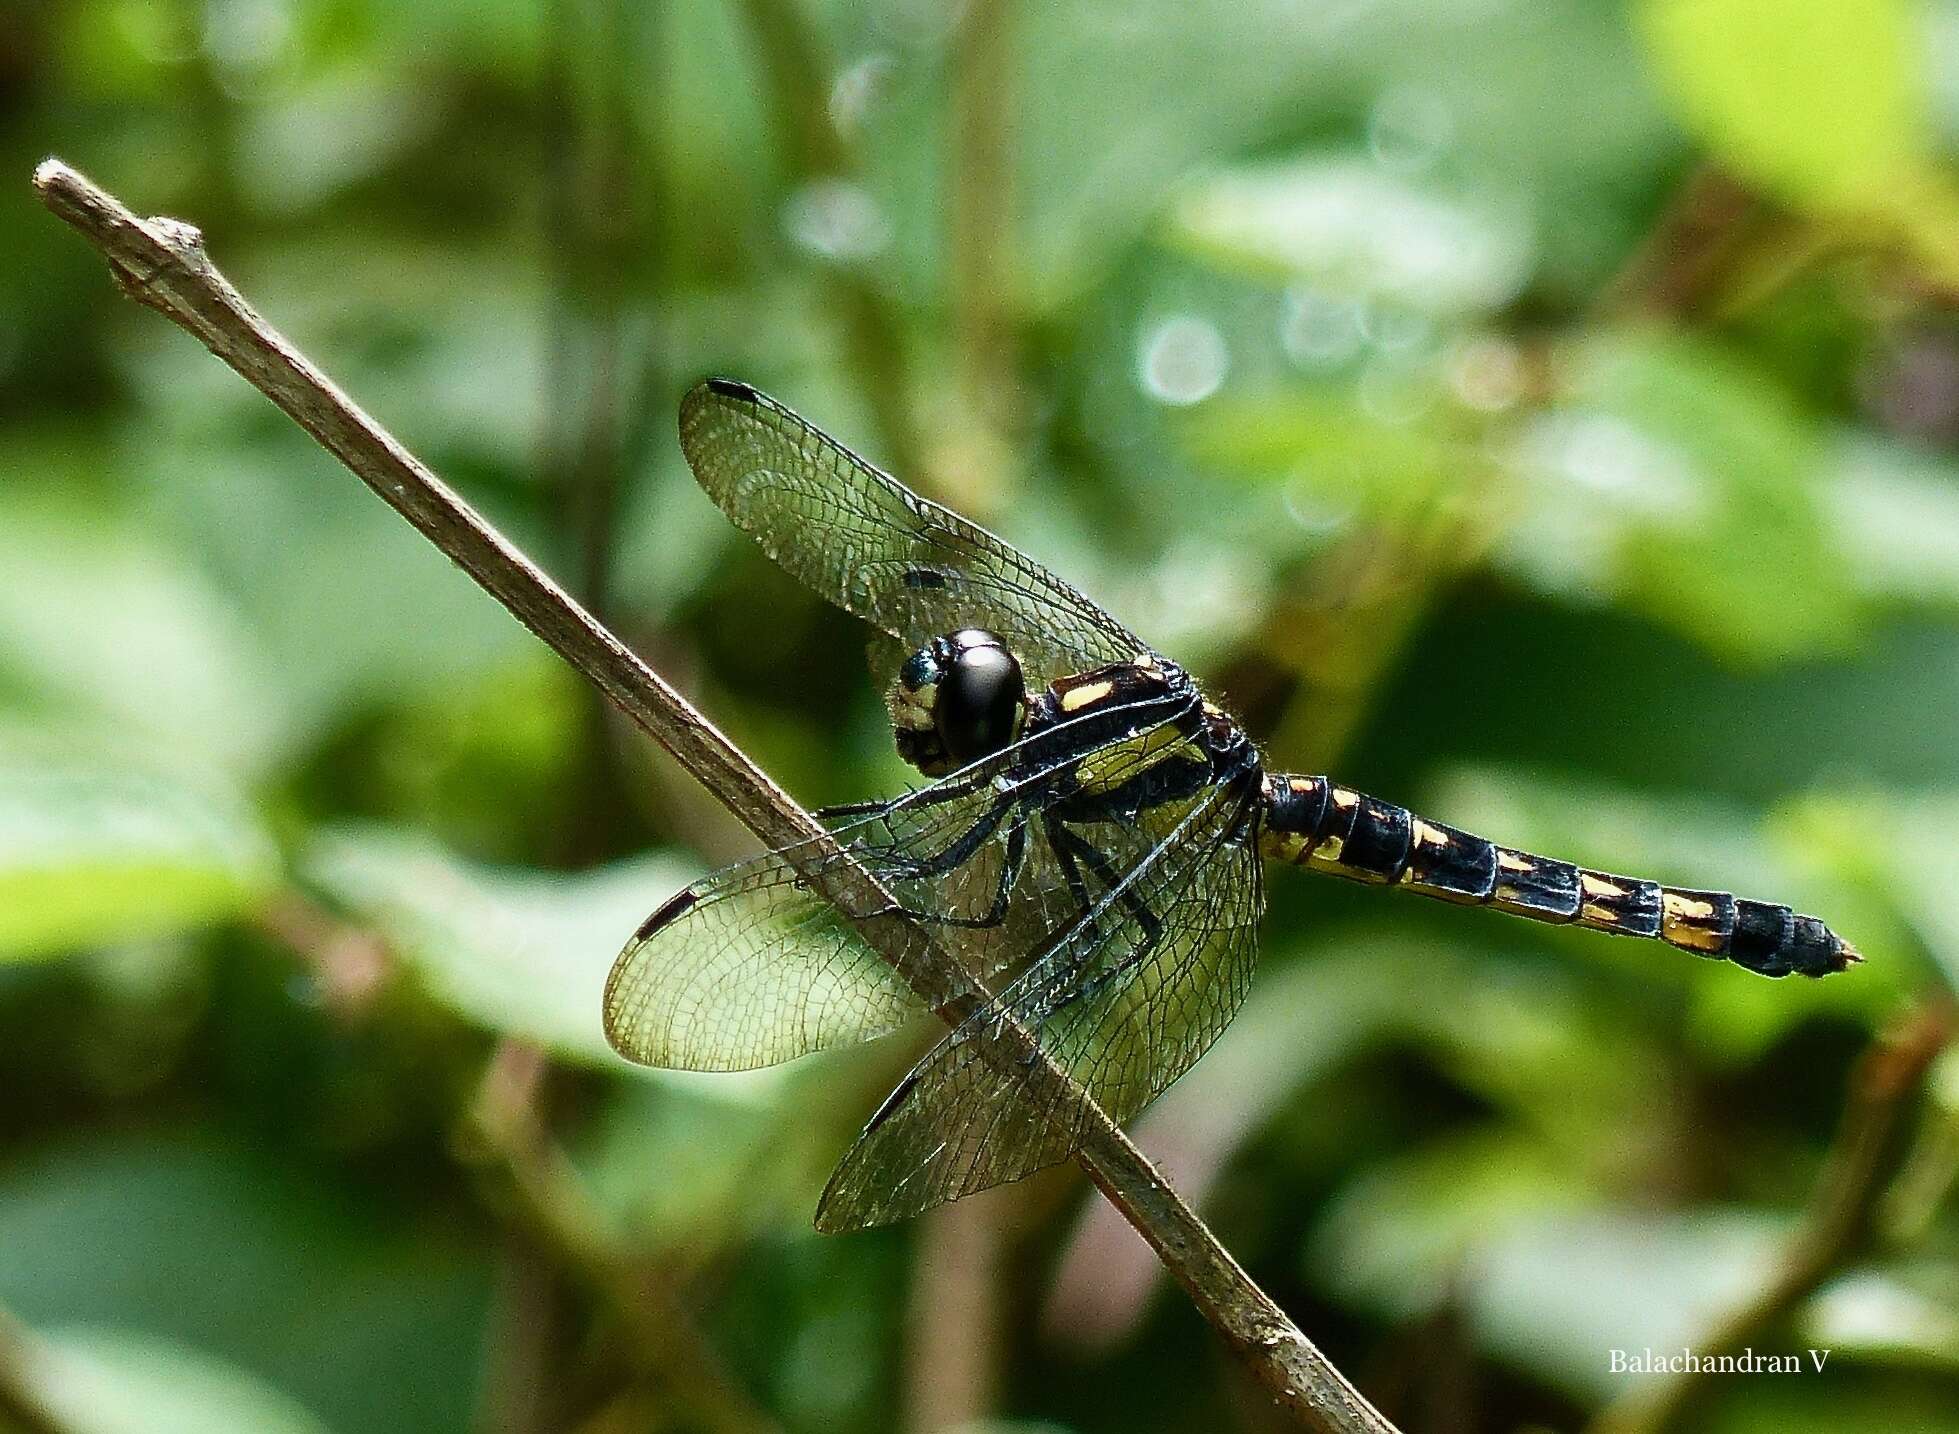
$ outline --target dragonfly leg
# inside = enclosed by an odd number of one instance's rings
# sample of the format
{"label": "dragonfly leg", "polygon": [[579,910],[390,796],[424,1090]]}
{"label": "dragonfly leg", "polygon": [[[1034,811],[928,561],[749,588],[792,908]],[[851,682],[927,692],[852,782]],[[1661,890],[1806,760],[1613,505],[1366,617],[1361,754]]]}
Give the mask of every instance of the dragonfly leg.
{"label": "dragonfly leg", "polygon": [[1023,815],[1016,817],[1008,831],[1006,856],[991,904],[986,912],[976,917],[960,917],[938,912],[913,909],[898,902],[884,909],[881,914],[897,915],[924,924],[965,929],[988,929],[1000,925],[1005,919],[1013,888],[1024,865],[1027,849],[1027,818]]}
{"label": "dragonfly leg", "polygon": [[812,814],[825,824],[829,825],[843,819],[869,816],[880,813],[892,805],[892,799],[887,799],[835,804],[817,808]]}
{"label": "dragonfly leg", "polygon": [[1080,912],[1085,914],[1092,909],[1093,903],[1074,853],[1062,840],[1059,834],[1064,830],[1057,819],[1050,816],[1043,819],[1043,828],[1050,848]]}
{"label": "dragonfly leg", "polygon": [[[1049,842],[1073,892],[1085,911],[1092,909],[1079,868],[1085,865],[1107,891],[1117,892],[1122,880],[1102,852],[1061,821],[1049,821],[1045,825]],[[1161,937],[1162,921],[1132,889],[1120,889],[1117,899],[1142,931],[1142,938],[1132,952],[1135,959],[1144,956]]]}
{"label": "dragonfly leg", "polygon": [[1016,804],[1012,798],[1004,798],[987,813],[974,821],[966,831],[934,855],[920,858],[886,858],[891,872],[903,878],[917,878],[944,874],[963,864],[992,836],[1008,813]]}
{"label": "dragonfly leg", "polygon": [[831,805],[817,809],[815,816],[827,823],[843,819],[878,816],[894,809],[932,806],[965,796],[985,785],[991,780],[991,773],[982,772],[960,781],[945,781],[921,788],[895,799],[888,798]]}

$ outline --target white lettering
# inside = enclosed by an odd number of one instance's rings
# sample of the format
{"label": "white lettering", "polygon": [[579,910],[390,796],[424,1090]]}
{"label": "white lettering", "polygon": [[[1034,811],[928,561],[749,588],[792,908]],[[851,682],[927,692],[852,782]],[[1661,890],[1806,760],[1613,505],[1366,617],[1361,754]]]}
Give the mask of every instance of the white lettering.
{"label": "white lettering", "polygon": [[[1750,1345],[1737,1352],[1704,1355],[1684,1346],[1676,1352],[1658,1353],[1649,1346],[1634,1354],[1622,1348],[1608,1349],[1608,1371],[1613,1374],[1799,1374],[1805,1371],[1801,1355],[1757,1352]],[[1816,1372],[1822,1372],[1832,1350],[1811,1348],[1808,1352],[1810,1364]]]}

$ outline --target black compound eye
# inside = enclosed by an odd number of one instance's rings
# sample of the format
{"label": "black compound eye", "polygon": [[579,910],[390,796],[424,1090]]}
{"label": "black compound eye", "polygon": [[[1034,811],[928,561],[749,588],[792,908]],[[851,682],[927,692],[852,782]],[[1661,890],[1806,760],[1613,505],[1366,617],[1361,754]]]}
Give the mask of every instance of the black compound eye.
{"label": "black compound eye", "polygon": [[937,678],[940,666],[929,648],[913,653],[900,668],[899,681],[907,690],[916,691],[926,686]]}
{"label": "black compound eye", "polygon": [[1001,750],[1014,739],[1021,715],[1024,682],[1017,660],[996,640],[991,644],[966,646],[959,650],[939,686],[935,714],[938,733],[948,755],[961,766]]}

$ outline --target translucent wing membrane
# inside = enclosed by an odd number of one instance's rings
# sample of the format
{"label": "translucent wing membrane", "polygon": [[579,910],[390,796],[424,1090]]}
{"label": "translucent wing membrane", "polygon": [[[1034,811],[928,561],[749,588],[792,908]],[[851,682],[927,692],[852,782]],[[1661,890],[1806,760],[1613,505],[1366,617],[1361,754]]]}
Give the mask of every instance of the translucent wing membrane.
{"label": "translucent wing membrane", "polygon": [[801,884],[786,859],[772,853],[715,873],[687,888],[653,914],[618,958],[605,992],[605,1027],[610,1044],[629,1060],[670,1069],[725,1071],[752,1069],[890,1032],[921,1012],[921,1005],[892,968],[867,945],[844,913]]}
{"label": "translucent wing membrane", "polygon": [[1098,848],[1124,847],[1129,855],[1119,881],[1051,943],[995,1003],[948,1035],[894,1092],[838,1167],[818,1211],[819,1229],[842,1230],[889,1223],[1064,1160],[1081,1146],[1089,1108],[1082,1102],[1054,1105],[1044,1084],[1020,1063],[998,1066],[982,1053],[981,1031],[1005,1019],[1019,1024],[1116,1122],[1128,1119],[1183,1073],[1229,1023],[1248,988],[1264,892],[1248,793],[1240,787],[1211,787],[1174,816],[1170,832],[1097,826],[1088,834]]}
{"label": "translucent wing membrane", "polygon": [[[627,1059],[664,1068],[715,1071],[749,1069],[889,1033],[923,1011],[896,971],[863,940],[850,914],[839,909],[799,874],[798,863],[824,866],[813,842],[760,855],[695,881],[650,916],[615,962],[604,997],[608,1040]],[[937,934],[955,934],[970,969],[994,975],[1043,945],[1081,909],[1047,842],[1031,828],[1023,837],[1016,870],[1012,823],[1034,818],[1059,792],[1066,759],[1017,771],[1040,742],[1065,746],[1066,723],[890,803],[826,817],[840,846],[921,922],[908,938],[920,949]]]}
{"label": "translucent wing membrane", "polygon": [[912,649],[961,626],[982,625],[1003,636],[1036,688],[1058,677],[1134,657],[1144,644],[1085,596],[984,529],[914,493],[784,407],[740,383],[715,378],[698,385],[682,400],[680,444],[701,485],[736,525],[753,535],[771,558],[823,597],[878,626]]}

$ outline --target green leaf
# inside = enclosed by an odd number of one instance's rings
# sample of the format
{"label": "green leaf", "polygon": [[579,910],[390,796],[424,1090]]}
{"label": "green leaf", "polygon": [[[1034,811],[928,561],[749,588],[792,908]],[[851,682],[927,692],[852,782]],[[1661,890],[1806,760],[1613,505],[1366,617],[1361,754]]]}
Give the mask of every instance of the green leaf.
{"label": "green leaf", "polygon": [[1747,1385],[1741,1397],[1721,1401],[1708,1411],[1707,1434],[1897,1434],[1901,1431],[1948,1431],[1952,1425],[1950,1386],[1940,1381],[1899,1378],[1860,1378],[1846,1362],[1854,1351],[1839,1345],[1820,1374],[1809,1361],[1808,1347],[1832,1348],[1828,1341],[1805,1340],[1800,1349],[1779,1352],[1801,1353],[1807,1378],[1741,1376],[1734,1383]]}
{"label": "green leaf", "polygon": [[1848,1272],[1821,1291],[1806,1313],[1804,1328],[1810,1344],[1843,1349],[1865,1360],[1883,1360],[1959,1373],[1959,1313],[1949,1297],[1950,1269],[1935,1256],[1914,1267]]}
{"label": "green leaf", "polygon": [[[16,488],[0,500],[0,693],[10,690],[16,705],[154,737],[210,761],[251,769],[265,763],[285,714],[267,675],[253,633],[224,593],[146,528],[107,504],[73,501],[75,483],[50,491]],[[25,455],[10,450],[6,461],[19,462]]]}
{"label": "green leaf", "polygon": [[[1910,795],[1862,794],[1826,804],[1820,801],[1795,814],[1795,819],[1835,838],[1839,863],[1886,893],[1911,925],[1950,985],[1959,985],[1959,906],[1953,899],[1959,888],[1959,792],[1949,790]],[[1881,851],[1857,834],[1883,832]]]}
{"label": "green leaf", "polygon": [[45,742],[0,740],[0,960],[42,957],[90,946],[148,939],[200,928],[237,915],[262,897],[279,874],[276,849],[238,795],[137,764],[64,752]]}
{"label": "green leaf", "polygon": [[[338,1429],[428,1434],[467,1428],[472,1381],[480,1370],[491,1279],[488,1253],[458,1230],[443,1193],[423,1181],[361,1182],[295,1146],[274,1157],[281,1135],[226,1136],[210,1128],[174,1128],[149,1122],[142,1131],[55,1138],[14,1156],[0,1173],[0,1299],[36,1330],[76,1325],[139,1329],[234,1363],[298,1398]],[[287,1073],[268,1066],[264,1083],[278,1086]]]}
{"label": "green leaf", "polygon": [[[1578,1211],[1534,1210],[1473,1240],[1467,1260],[1471,1319],[1483,1347],[1584,1399],[1608,1396],[1646,1376],[1612,1373],[1603,1353],[1612,1349],[1669,1351],[1700,1347],[1708,1331],[1762,1289],[1786,1248],[1792,1219],[1778,1211],[1707,1207],[1669,1214],[1621,1207]],[[1954,1321],[1891,1271],[1856,1266],[1831,1281],[1801,1313],[1802,1331],[1788,1343],[1756,1352],[1808,1356],[1809,1345],[1833,1348],[1838,1358],[1951,1366]]]}
{"label": "green leaf", "polygon": [[138,459],[138,473],[150,484],[157,525],[208,569],[237,612],[248,613],[266,685],[282,697],[281,751],[299,747],[359,705],[381,705],[451,689],[525,649],[526,635],[499,606],[399,517],[296,432],[202,433],[187,416],[171,441]]}
{"label": "green leaf", "polygon": [[174,1339],[122,1330],[68,1327],[37,1335],[30,1375],[35,1389],[64,1428],[74,1434],[327,1434],[327,1427],[297,1402],[238,1367]]}
{"label": "green leaf", "polygon": [[773,1228],[808,1232],[810,1211],[837,1156],[836,1131],[822,1113],[833,1104],[837,1067],[851,1057],[821,1056],[812,1063],[733,1073],[648,1072],[654,1079],[619,1084],[611,1100],[577,1134],[569,1147],[594,1198],[619,1224],[657,1247],[709,1248],[734,1242],[751,1231]]}
{"label": "green leaf", "polygon": [[1602,335],[1571,355],[1564,403],[1527,426],[1516,454],[1523,481],[1516,512],[1495,550],[1499,566],[1534,586],[1578,600],[1622,602],[1732,658],[1764,662],[1846,644],[1856,629],[1859,606],[1825,530],[1817,501],[1821,449],[1810,420],[1764,375],[1712,344],[1648,331]]}
{"label": "green leaf", "polygon": [[1184,416],[1178,430],[1194,460],[1205,465],[1297,485],[1297,490],[1329,505],[1328,512],[1339,517],[1353,512],[1375,518],[1396,507],[1417,509],[1462,483],[1462,465],[1476,461],[1469,445],[1453,440],[1438,424],[1392,422],[1371,414],[1346,391],[1318,386],[1253,396],[1223,395]]}
{"label": "green leaf", "polygon": [[1861,208],[1884,202],[1887,189],[1916,168],[1927,154],[1929,126],[1927,90],[1918,73],[1920,7],[1909,0],[1647,0],[1637,11],[1649,58],[1688,126],[1740,173],[1796,204],[1827,208]]}
{"label": "green leaf", "polygon": [[[1027,8],[1013,28],[1018,272],[1034,306],[1046,309],[1094,280],[1161,215],[1162,196],[1199,169],[1240,163],[1249,154],[1287,153],[1334,135],[1343,146],[1396,129],[1396,115],[1412,109],[1421,139],[1411,154],[1386,143],[1387,166],[1423,163],[1493,175],[1558,219],[1541,236],[1562,267],[1592,270],[1631,242],[1621,211],[1625,191],[1640,192],[1668,137],[1620,16],[1588,0],[1541,0],[1518,6],[1395,0],[1301,7],[1295,0],[1200,0],[1142,10],[1110,0]],[[893,219],[895,257],[910,283],[929,284],[941,268],[944,106],[943,74],[937,65],[897,63],[870,110],[865,143],[874,187]],[[856,44],[873,54],[891,43],[875,18],[859,18]]]}
{"label": "green leaf", "polygon": [[1416,1318],[1449,1297],[1453,1281],[1484,1244],[1500,1239],[1507,1228],[1543,1212],[1579,1209],[1596,1198],[1568,1166],[1540,1144],[1515,1132],[1493,1130],[1460,1136],[1372,1167],[1333,1198],[1313,1231],[1305,1257],[1316,1280],[1343,1301],[1398,1320]]}
{"label": "green leaf", "polygon": [[1648,58],[1687,127],[1732,170],[1787,203],[1842,218],[1877,221],[1905,239],[1949,281],[1959,273],[1959,192],[1938,169],[1933,145],[1932,98],[1923,57],[1928,27],[1924,6],[1911,0],[1647,0],[1638,13]]}
{"label": "green leaf", "polygon": [[1192,184],[1173,204],[1168,227],[1172,240],[1224,265],[1283,280],[1304,280],[1345,295],[1385,299],[1413,311],[1439,316],[1488,312],[1516,295],[1530,275],[1533,252],[1530,224],[1516,205],[1504,205],[1486,193],[1460,198],[1398,178],[1361,159],[1314,159],[1226,170]]}
{"label": "green leaf", "polygon": [[1476,1287],[1470,1297],[1473,1321],[1486,1347],[1581,1398],[1598,1398],[1634,1376],[1611,1374],[1605,1351],[1674,1350],[1693,1343],[1721,1316],[1764,1285],[1787,1229],[1787,1218],[1773,1212],[1704,1209],[1684,1214],[1659,1214],[1638,1210],[1601,1209],[1581,1212],[1540,1212],[1509,1223],[1475,1251]]}
{"label": "green leaf", "polygon": [[532,1041],[570,1059],[607,1069],[631,1069],[605,1043],[601,1022],[603,986],[612,962],[649,911],[698,873],[689,863],[671,856],[653,855],[576,875],[528,869],[490,868],[463,861],[424,837],[384,827],[347,825],[321,834],[300,863],[305,877],[368,923],[408,962],[431,997],[474,1024]]}
{"label": "green leaf", "polygon": [[1950,608],[1959,605],[1959,468],[1938,455],[1874,434],[1845,434],[1830,459],[1821,496],[1833,540],[1845,557],[1845,570],[1862,590],[1874,596]]}

